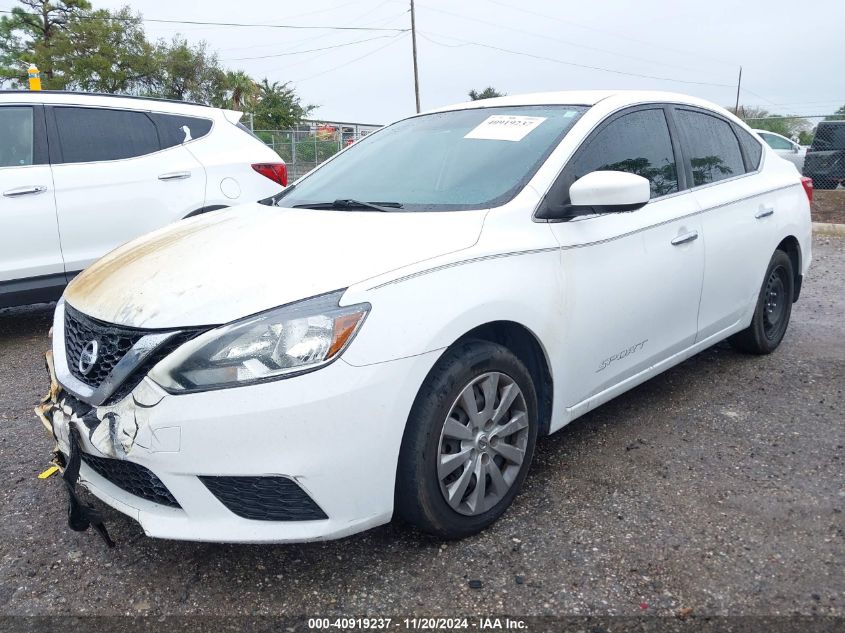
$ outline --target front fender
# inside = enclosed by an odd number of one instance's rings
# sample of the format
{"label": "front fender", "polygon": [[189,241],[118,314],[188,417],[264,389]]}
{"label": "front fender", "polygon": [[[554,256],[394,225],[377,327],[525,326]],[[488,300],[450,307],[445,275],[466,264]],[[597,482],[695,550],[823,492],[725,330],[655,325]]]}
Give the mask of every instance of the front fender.
{"label": "front fender", "polygon": [[375,285],[363,283],[349,288],[343,299],[343,304],[367,301],[372,305],[372,310],[358,335],[344,355],[344,360],[352,365],[361,366],[408,357],[446,348],[470,330],[493,321],[513,321],[533,332],[551,359],[556,351],[548,349],[549,343],[563,338],[561,328],[565,327],[563,286],[560,264],[560,252],[556,247],[481,257],[446,264]]}

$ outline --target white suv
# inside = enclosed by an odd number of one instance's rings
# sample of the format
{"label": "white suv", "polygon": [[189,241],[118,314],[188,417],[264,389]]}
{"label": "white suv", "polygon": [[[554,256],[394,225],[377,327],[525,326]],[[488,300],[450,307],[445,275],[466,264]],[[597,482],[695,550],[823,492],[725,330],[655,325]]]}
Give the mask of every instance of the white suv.
{"label": "white suv", "polygon": [[[297,541],[339,537],[386,522],[395,514],[445,538],[469,535],[492,523],[511,504],[528,470],[537,437],[552,433],[596,407],[725,338],[743,351],[766,355],[781,343],[811,259],[810,184],[729,112],[702,100],[669,93],[560,92],[477,101],[403,119],[355,143],[279,194],[276,208],[245,204],[237,213],[215,212],[159,230],[111,253],[71,282],[57,308],[53,328],[54,383],[39,412],[55,440],[69,491],[78,476],[96,496],[137,520],[149,536],[216,541]],[[80,517],[77,503],[72,528],[98,523],[96,513]]]}
{"label": "white suv", "polygon": [[128,240],[181,218],[228,206],[265,199],[280,192],[287,181],[286,167],[279,156],[238,123],[242,113],[180,102],[79,93],[0,91],[0,307],[57,299],[67,282],[93,261]]}

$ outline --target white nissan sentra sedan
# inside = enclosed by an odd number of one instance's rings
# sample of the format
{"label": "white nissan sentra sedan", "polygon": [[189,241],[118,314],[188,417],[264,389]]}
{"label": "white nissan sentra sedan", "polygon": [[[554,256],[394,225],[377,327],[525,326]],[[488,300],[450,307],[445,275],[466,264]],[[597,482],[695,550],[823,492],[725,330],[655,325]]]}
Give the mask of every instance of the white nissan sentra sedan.
{"label": "white nissan sentra sedan", "polygon": [[137,520],[149,536],[207,541],[278,542],[336,538],[382,524],[396,516],[443,538],[463,537],[491,525],[513,502],[528,472],[537,438],[553,432],[603,403],[725,338],[745,353],[768,354],[781,344],[811,258],[811,185],[730,113],[705,101],[677,94],[640,92],[561,92],[507,97],[459,105],[402,119],[354,144],[277,196],[276,207],[247,205],[182,221],[120,247],[75,278],[57,307],[53,331],[54,384],[39,411],[57,443],[57,459],[72,490],[76,475],[95,496]]}

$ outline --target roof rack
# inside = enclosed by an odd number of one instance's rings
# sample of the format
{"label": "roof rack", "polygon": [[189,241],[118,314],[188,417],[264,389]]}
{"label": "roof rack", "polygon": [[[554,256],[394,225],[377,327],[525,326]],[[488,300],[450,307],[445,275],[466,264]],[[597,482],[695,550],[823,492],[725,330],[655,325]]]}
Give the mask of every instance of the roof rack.
{"label": "roof rack", "polygon": [[212,107],[205,104],[192,101],[154,97],[148,97],[144,96],[93,92],[62,90],[48,90],[34,91],[22,89],[0,89],[0,95],[5,94],[31,94],[38,92],[45,94],[68,95],[79,95],[99,97],[106,97],[126,99],[133,99],[145,101],[151,101],[181,104],[206,107]]}

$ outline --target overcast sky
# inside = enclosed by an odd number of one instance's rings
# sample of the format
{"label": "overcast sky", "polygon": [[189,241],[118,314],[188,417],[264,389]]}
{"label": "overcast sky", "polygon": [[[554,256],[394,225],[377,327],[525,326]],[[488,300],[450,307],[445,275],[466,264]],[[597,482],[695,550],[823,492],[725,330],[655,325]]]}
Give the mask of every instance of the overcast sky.
{"label": "overcast sky", "polygon": [[[663,89],[698,95],[724,105],[734,103],[738,68],[743,65],[741,103],[776,111],[808,115],[829,113],[845,103],[843,31],[845,4],[842,0],[785,1],[781,0],[686,1],[682,0],[594,0],[578,2],[543,0],[416,0],[421,99],[423,110],[466,100],[466,92],[490,85],[509,94],[554,90],[601,88]],[[146,23],[148,36],[169,38],[178,32],[192,41],[206,40],[227,68],[242,68],[257,78],[292,82],[304,102],[318,105],[315,118],[368,123],[386,123],[414,111],[414,100],[410,33],[387,31],[265,29]],[[352,27],[409,28],[408,0],[334,0],[233,2],[229,0],[136,0],[128,4],[146,18]],[[115,8],[128,3],[117,0],[92,0],[93,6]],[[379,39],[302,54],[297,53],[371,38]],[[0,0],[0,7],[7,8],[11,1]]]}

